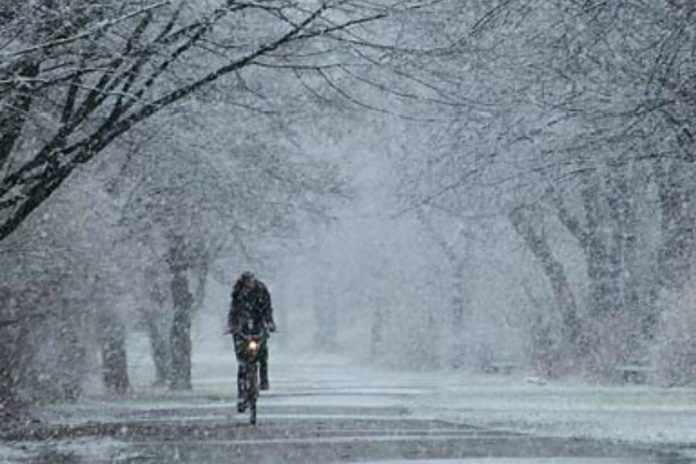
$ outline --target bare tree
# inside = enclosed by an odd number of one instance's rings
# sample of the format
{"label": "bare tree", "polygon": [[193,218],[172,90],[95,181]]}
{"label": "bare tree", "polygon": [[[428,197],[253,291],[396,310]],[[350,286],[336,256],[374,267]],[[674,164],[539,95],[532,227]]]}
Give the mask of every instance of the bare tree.
{"label": "bare tree", "polygon": [[[410,197],[410,208],[427,203],[460,216],[475,197],[487,196],[492,214],[511,212],[512,226],[540,261],[561,306],[563,331],[590,350],[579,350],[588,370],[607,377],[615,364],[644,358],[661,312],[659,295],[680,290],[692,272],[694,208],[691,200],[694,184],[693,146],[689,121],[693,120],[692,103],[693,55],[692,9],[680,3],[630,1],[617,3],[529,2],[491,5],[472,24],[467,40],[445,49],[440,56],[431,54],[429,66],[419,69],[428,83],[453,104],[468,108],[433,138],[426,160],[410,175],[416,194]],[[587,295],[581,295],[562,277],[564,250],[557,250],[539,235],[530,207],[541,218],[565,228],[553,227],[557,238],[566,234],[576,240],[585,268]]]}
{"label": "bare tree", "polygon": [[[307,10],[302,4],[270,3],[259,4],[224,1],[205,11],[190,10],[185,3],[156,2],[145,6],[138,2],[111,5],[82,21],[68,33],[51,33],[36,40],[11,40],[6,30],[4,37],[13,44],[5,47],[2,84],[3,112],[17,129],[3,135],[3,147],[15,147],[0,159],[4,172],[0,188],[0,240],[7,237],[77,169],[101,153],[117,139],[158,112],[223,78],[255,66],[275,68],[293,65],[291,58],[304,47],[335,41],[337,45],[356,47],[371,45],[353,32],[362,25],[386,17],[390,5],[365,7],[353,2],[319,3]],[[50,121],[41,124],[42,135],[38,144],[21,144],[22,136],[38,132],[39,120],[30,128],[27,123],[35,115],[31,107],[56,102]],[[258,35],[237,36],[237,32],[258,31]],[[18,64],[22,59],[31,61],[30,70]],[[174,79],[181,72],[182,80]]]}

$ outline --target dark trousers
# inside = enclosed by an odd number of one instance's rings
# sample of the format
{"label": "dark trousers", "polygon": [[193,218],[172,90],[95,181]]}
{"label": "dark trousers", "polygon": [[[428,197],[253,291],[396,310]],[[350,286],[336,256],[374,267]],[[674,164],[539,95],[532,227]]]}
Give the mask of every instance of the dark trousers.
{"label": "dark trousers", "polygon": [[[238,364],[237,381],[237,396],[239,400],[246,397],[246,384],[245,379],[248,366],[248,361],[245,355],[245,340],[241,337],[234,335],[235,352]],[[266,343],[264,343],[258,355],[260,383],[268,383],[268,348]]]}

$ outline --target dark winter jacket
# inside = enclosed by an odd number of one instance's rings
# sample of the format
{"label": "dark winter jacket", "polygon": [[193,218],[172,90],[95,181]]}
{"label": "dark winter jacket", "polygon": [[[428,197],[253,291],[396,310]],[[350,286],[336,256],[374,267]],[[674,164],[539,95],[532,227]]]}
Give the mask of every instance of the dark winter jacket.
{"label": "dark winter jacket", "polygon": [[273,312],[270,294],[264,283],[256,279],[246,280],[239,279],[235,285],[232,294],[232,300],[230,310],[228,314],[228,328],[234,332],[238,330],[245,334],[250,333],[255,333],[268,327],[274,327]]}

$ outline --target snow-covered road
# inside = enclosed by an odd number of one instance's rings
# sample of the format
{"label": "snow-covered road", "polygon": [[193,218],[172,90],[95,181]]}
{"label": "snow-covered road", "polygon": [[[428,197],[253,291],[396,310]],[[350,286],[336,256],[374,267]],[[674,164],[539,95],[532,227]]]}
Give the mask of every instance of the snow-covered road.
{"label": "snow-covered road", "polygon": [[[630,387],[622,389],[622,402],[611,389],[532,384],[517,376],[464,377],[461,373],[430,372],[426,373],[401,372],[364,367],[339,357],[302,358],[279,355],[273,358],[271,377],[272,389],[259,400],[259,427],[249,427],[246,416],[234,413],[234,365],[228,358],[211,356],[196,359],[193,392],[179,393],[152,392],[141,386],[130,399],[118,401],[96,397],[77,405],[53,406],[43,411],[44,426],[36,430],[34,440],[24,440],[21,433],[2,444],[0,459],[9,462],[184,462],[307,463],[350,462],[465,464],[553,463],[576,464],[680,463],[690,461],[668,451],[689,452],[672,438],[689,435],[675,418],[691,421],[694,417],[678,407],[679,392],[666,392],[661,399],[654,392]],[[665,440],[647,439],[638,432],[643,425],[656,427],[662,423],[672,425],[664,430]],[[629,437],[632,432],[637,434],[630,443],[615,441]]]}

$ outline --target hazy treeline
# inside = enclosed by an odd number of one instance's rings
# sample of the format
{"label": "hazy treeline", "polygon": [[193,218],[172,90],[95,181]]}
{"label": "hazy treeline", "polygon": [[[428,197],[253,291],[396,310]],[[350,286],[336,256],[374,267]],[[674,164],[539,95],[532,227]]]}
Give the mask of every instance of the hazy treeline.
{"label": "hazy treeline", "polygon": [[[400,193],[404,212],[418,217],[452,273],[450,313],[444,324],[475,338],[478,313],[486,312],[491,298],[483,300],[466,288],[479,271],[476,253],[490,249],[492,257],[507,248],[505,279],[520,290],[510,304],[525,315],[526,356],[540,372],[553,375],[583,372],[610,379],[617,364],[651,363],[660,378],[671,383],[694,380],[693,336],[686,327],[693,327],[693,307],[688,296],[693,275],[694,223],[696,219],[693,122],[694,112],[694,6],[687,2],[656,1],[596,2],[528,2],[503,3],[476,16],[470,8],[453,9],[443,26],[462,24],[470,33],[447,51],[430,57],[421,77],[459,105],[446,125],[440,123],[420,149],[403,148],[397,166],[401,173]],[[523,247],[521,257],[534,257],[520,263],[513,242]],[[502,336],[498,345],[510,346],[509,338]]]}
{"label": "hazy treeline", "polygon": [[439,2],[437,7],[405,19],[402,47],[427,46],[428,53],[394,55],[385,65],[404,81],[376,69],[362,77],[375,88],[388,89],[393,118],[360,133],[385,162],[367,197],[397,195],[378,201],[385,211],[358,226],[370,240],[345,246],[357,232],[326,241],[323,250],[349,249],[339,255],[349,264],[339,272],[326,265],[335,304],[339,329],[372,334],[372,358],[409,366],[466,366],[483,370],[496,362],[515,362],[543,375],[587,375],[608,381],[621,376],[616,367],[637,364],[651,368],[654,380],[668,384],[691,382],[694,374],[693,309],[691,292],[695,213],[693,141],[694,7],[687,2],[481,2]]}
{"label": "hazy treeline", "polygon": [[[0,397],[5,404],[22,399],[77,399],[89,374],[99,369],[105,388],[118,394],[129,390],[126,342],[129,331],[138,330],[149,336],[158,384],[190,389],[192,316],[201,308],[211,279],[227,285],[241,262],[267,269],[279,247],[299,244],[320,254],[314,300],[317,341],[336,348],[355,331],[370,331],[372,352],[405,364],[483,367],[496,359],[514,358],[544,374],[588,373],[609,379],[616,364],[649,360],[669,382],[689,381],[693,370],[690,328],[694,313],[687,294],[693,257],[694,191],[694,8],[688,2],[627,0],[622,2],[506,0],[379,2],[345,1],[50,1],[0,1],[0,353]],[[340,239],[327,222],[361,184],[344,176],[356,173],[355,160],[383,175],[362,198],[373,219],[343,233],[364,236],[360,244]],[[353,246],[360,248],[349,261],[337,266]]]}

